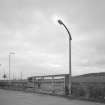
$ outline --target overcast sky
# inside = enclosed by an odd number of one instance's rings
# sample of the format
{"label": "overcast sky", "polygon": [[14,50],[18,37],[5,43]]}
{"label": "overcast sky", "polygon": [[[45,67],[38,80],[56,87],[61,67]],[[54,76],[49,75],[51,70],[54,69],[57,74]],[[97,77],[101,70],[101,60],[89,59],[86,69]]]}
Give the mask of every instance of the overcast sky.
{"label": "overcast sky", "polygon": [[13,73],[15,78],[20,78],[20,74],[22,71],[24,77],[36,75],[56,74],[69,73],[68,65],[69,66],[68,62],[69,58],[68,49],[68,35],[65,29],[57,23],[57,19],[61,19],[66,25],[70,31],[72,36],[72,75],[76,75],[93,72],[105,72],[105,0],[0,0],[0,62],[2,65],[0,68],[0,76],[2,76],[4,72],[8,74],[8,58],[9,52],[15,52],[15,55],[11,55],[11,78],[13,78]]}

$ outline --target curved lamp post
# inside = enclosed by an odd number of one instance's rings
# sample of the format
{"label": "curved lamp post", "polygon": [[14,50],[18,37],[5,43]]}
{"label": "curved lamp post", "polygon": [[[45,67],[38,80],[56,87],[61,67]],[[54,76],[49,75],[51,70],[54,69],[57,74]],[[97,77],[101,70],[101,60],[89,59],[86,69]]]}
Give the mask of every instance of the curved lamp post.
{"label": "curved lamp post", "polygon": [[59,24],[64,26],[64,27],[68,33],[69,37],[69,94],[71,94],[71,75],[72,77],[71,68],[71,42],[72,38],[70,33],[68,29],[64,23],[63,24],[62,20],[58,20],[58,22]]}

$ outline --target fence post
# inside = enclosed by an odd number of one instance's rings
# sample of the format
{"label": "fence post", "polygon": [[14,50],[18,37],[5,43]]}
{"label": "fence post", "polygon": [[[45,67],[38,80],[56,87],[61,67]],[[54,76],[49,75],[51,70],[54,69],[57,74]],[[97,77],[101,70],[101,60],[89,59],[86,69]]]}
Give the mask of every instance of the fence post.
{"label": "fence post", "polygon": [[34,89],[35,91],[35,87],[36,77],[34,77],[34,82],[33,80],[34,84]]}
{"label": "fence post", "polygon": [[65,95],[69,95],[69,75],[65,75],[65,83],[64,81],[65,85],[64,84],[65,91]]}
{"label": "fence post", "polygon": [[52,76],[52,93],[55,94],[54,83],[54,76]]}
{"label": "fence post", "polygon": [[38,89],[40,89],[40,84],[41,86],[40,82],[40,79],[38,79]]}
{"label": "fence post", "polygon": [[41,90],[43,90],[43,87],[44,77],[41,77],[41,81],[40,82],[41,86]]}

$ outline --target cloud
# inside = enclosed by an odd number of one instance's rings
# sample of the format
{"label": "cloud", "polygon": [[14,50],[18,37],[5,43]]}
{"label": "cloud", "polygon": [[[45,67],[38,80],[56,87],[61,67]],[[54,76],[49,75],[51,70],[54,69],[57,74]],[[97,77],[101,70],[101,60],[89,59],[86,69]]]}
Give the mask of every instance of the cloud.
{"label": "cloud", "polygon": [[53,17],[57,17],[61,18],[62,16],[62,19],[67,26],[71,33],[73,39],[72,42],[72,68],[73,75],[91,72],[95,72],[99,71],[103,71],[105,59],[105,52],[104,48],[105,42],[104,43],[105,35],[104,37],[105,31],[105,20],[104,9],[105,9],[103,0],[92,0],[91,2],[86,0],[70,0],[72,1],[66,0],[55,0],[51,1],[47,0],[42,1],[38,0],[1,0],[0,3],[0,43],[1,41],[0,47],[0,51],[1,53],[0,58],[0,62],[3,63],[6,72],[8,72],[8,57],[9,51],[14,51],[16,52],[15,57],[15,70],[10,72],[19,72],[18,75],[22,71],[26,77],[32,74],[37,75],[41,74],[41,72],[46,74],[63,73],[68,73],[69,50],[68,41],[68,36],[66,31],[63,27],[58,24],[56,25],[52,20]]}

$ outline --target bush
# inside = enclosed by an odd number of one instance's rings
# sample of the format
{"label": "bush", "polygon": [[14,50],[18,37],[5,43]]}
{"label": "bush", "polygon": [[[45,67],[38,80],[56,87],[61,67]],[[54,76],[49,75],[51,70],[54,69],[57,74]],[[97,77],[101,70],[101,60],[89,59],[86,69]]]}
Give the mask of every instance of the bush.
{"label": "bush", "polygon": [[79,84],[72,84],[72,95],[77,96],[85,96],[86,93],[84,87]]}
{"label": "bush", "polygon": [[105,95],[105,87],[95,86],[89,86],[89,90],[90,98],[100,99],[104,99]]}

